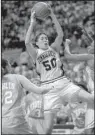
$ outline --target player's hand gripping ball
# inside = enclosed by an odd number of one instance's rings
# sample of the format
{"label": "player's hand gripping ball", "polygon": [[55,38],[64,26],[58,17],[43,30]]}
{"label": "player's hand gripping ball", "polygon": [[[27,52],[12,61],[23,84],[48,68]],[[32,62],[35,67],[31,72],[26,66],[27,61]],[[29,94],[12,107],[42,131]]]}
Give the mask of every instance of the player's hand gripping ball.
{"label": "player's hand gripping ball", "polygon": [[39,2],[35,4],[32,10],[33,11],[35,11],[35,16],[37,19],[44,20],[49,16],[51,12],[49,6],[49,5],[44,2]]}

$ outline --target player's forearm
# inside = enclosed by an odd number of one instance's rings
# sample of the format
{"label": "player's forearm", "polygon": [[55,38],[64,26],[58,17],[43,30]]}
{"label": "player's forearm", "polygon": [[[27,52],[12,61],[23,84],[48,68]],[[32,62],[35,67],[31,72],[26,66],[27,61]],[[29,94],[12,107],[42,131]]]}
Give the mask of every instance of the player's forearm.
{"label": "player's forearm", "polygon": [[43,94],[43,90],[44,91],[42,87],[39,87],[33,84],[32,83],[32,88],[31,86],[32,90],[31,88],[30,91],[35,93],[38,94]]}
{"label": "player's forearm", "polygon": [[55,15],[54,15],[52,11],[51,12],[51,17],[56,28],[57,34],[61,36],[62,38],[63,36],[63,31]]}
{"label": "player's forearm", "polygon": [[31,92],[33,92],[37,94],[45,94],[51,90],[53,88],[51,86],[45,87],[39,87],[33,84],[30,86]]}
{"label": "player's forearm", "polygon": [[42,87],[39,87],[34,84],[28,80],[25,76],[19,75],[17,77],[20,82],[20,83],[26,91],[33,92],[38,94],[42,94],[44,90]]}
{"label": "player's forearm", "polygon": [[92,45],[88,47],[88,53],[93,53],[94,55],[94,41],[90,44]]}
{"label": "player's forearm", "polygon": [[34,22],[31,22],[27,32],[26,34],[25,41],[25,45],[29,45],[31,41],[33,32]]}
{"label": "player's forearm", "polygon": [[38,94],[43,94],[44,90],[42,87],[39,87],[32,83],[28,82],[26,83],[25,81],[24,85],[24,89],[25,87],[27,91],[32,92]]}
{"label": "player's forearm", "polygon": [[86,61],[94,58],[93,55],[89,54],[66,54],[65,57],[67,60],[78,61]]}

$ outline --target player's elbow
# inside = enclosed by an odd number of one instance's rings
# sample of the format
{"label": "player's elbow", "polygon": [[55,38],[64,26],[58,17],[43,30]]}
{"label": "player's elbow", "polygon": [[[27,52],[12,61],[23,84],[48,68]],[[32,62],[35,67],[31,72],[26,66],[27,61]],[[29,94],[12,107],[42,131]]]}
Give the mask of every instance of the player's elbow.
{"label": "player's elbow", "polygon": [[25,43],[26,46],[30,44],[30,40],[29,42],[26,38]]}
{"label": "player's elbow", "polygon": [[62,40],[64,35],[62,30],[61,29],[58,33],[58,35]]}
{"label": "player's elbow", "polygon": [[71,55],[70,54],[65,54],[64,56],[66,60],[67,58],[67,60],[71,58]]}

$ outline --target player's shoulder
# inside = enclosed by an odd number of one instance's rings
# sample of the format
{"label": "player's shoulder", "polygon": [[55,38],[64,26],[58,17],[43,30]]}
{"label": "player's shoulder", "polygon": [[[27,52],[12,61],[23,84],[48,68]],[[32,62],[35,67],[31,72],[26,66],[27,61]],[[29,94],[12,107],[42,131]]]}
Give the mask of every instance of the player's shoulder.
{"label": "player's shoulder", "polygon": [[19,79],[18,80],[27,78],[23,75],[18,74],[14,74],[15,78]]}
{"label": "player's shoulder", "polygon": [[12,79],[16,81],[19,81],[20,78],[24,78],[24,76],[19,74],[9,74],[6,76],[10,79]]}
{"label": "player's shoulder", "polygon": [[40,49],[36,49],[36,52],[37,56],[44,52],[43,50],[39,48]]}
{"label": "player's shoulder", "polygon": [[47,49],[55,51],[53,47],[49,46],[49,48]]}
{"label": "player's shoulder", "polygon": [[54,47],[49,46],[48,50],[52,51],[57,54],[59,53],[53,48]]}
{"label": "player's shoulder", "polygon": [[14,79],[15,78],[15,74],[9,74],[5,75],[5,76],[10,79]]}
{"label": "player's shoulder", "polygon": [[16,84],[18,81],[17,76],[16,78],[16,74],[8,74],[4,76],[7,80],[8,81],[12,82]]}

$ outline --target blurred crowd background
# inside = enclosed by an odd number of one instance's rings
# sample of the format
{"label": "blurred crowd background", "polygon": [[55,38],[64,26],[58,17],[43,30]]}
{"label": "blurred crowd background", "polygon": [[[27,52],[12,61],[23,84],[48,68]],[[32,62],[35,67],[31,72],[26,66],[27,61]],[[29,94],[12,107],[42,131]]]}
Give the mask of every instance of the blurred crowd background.
{"label": "blurred crowd background", "polygon": [[[25,40],[25,35],[29,26],[31,10],[33,6],[38,1],[22,1],[24,0],[16,1],[4,1],[2,0],[1,7],[2,27],[2,56],[3,56],[9,60],[12,66],[12,72],[17,74],[21,74],[25,76],[29,79],[35,78],[39,78],[39,77],[36,72],[35,66],[26,51],[24,40]],[[95,16],[94,5],[94,1],[79,1],[73,0],[75,1],[47,1],[48,4],[50,4],[64,32],[64,39],[68,38],[70,33],[70,27],[74,26],[75,25],[81,25],[90,33],[93,38],[95,37],[94,32],[94,25],[95,21],[94,14]],[[82,67],[81,70],[83,67],[83,63],[69,63],[68,65],[64,61],[64,65],[65,75],[68,77],[72,80],[81,84],[83,81],[82,70],[79,71],[80,67]],[[39,22],[39,23],[36,28],[36,33],[42,30],[43,29],[48,35],[51,43],[54,41],[56,34],[55,28],[53,26],[52,21],[50,17],[49,16],[47,20],[45,23]],[[89,45],[83,44],[84,45],[80,46],[82,48],[80,53],[84,53],[87,51],[85,51],[88,46]],[[63,45],[61,50],[60,55],[64,56],[64,45]]]}

